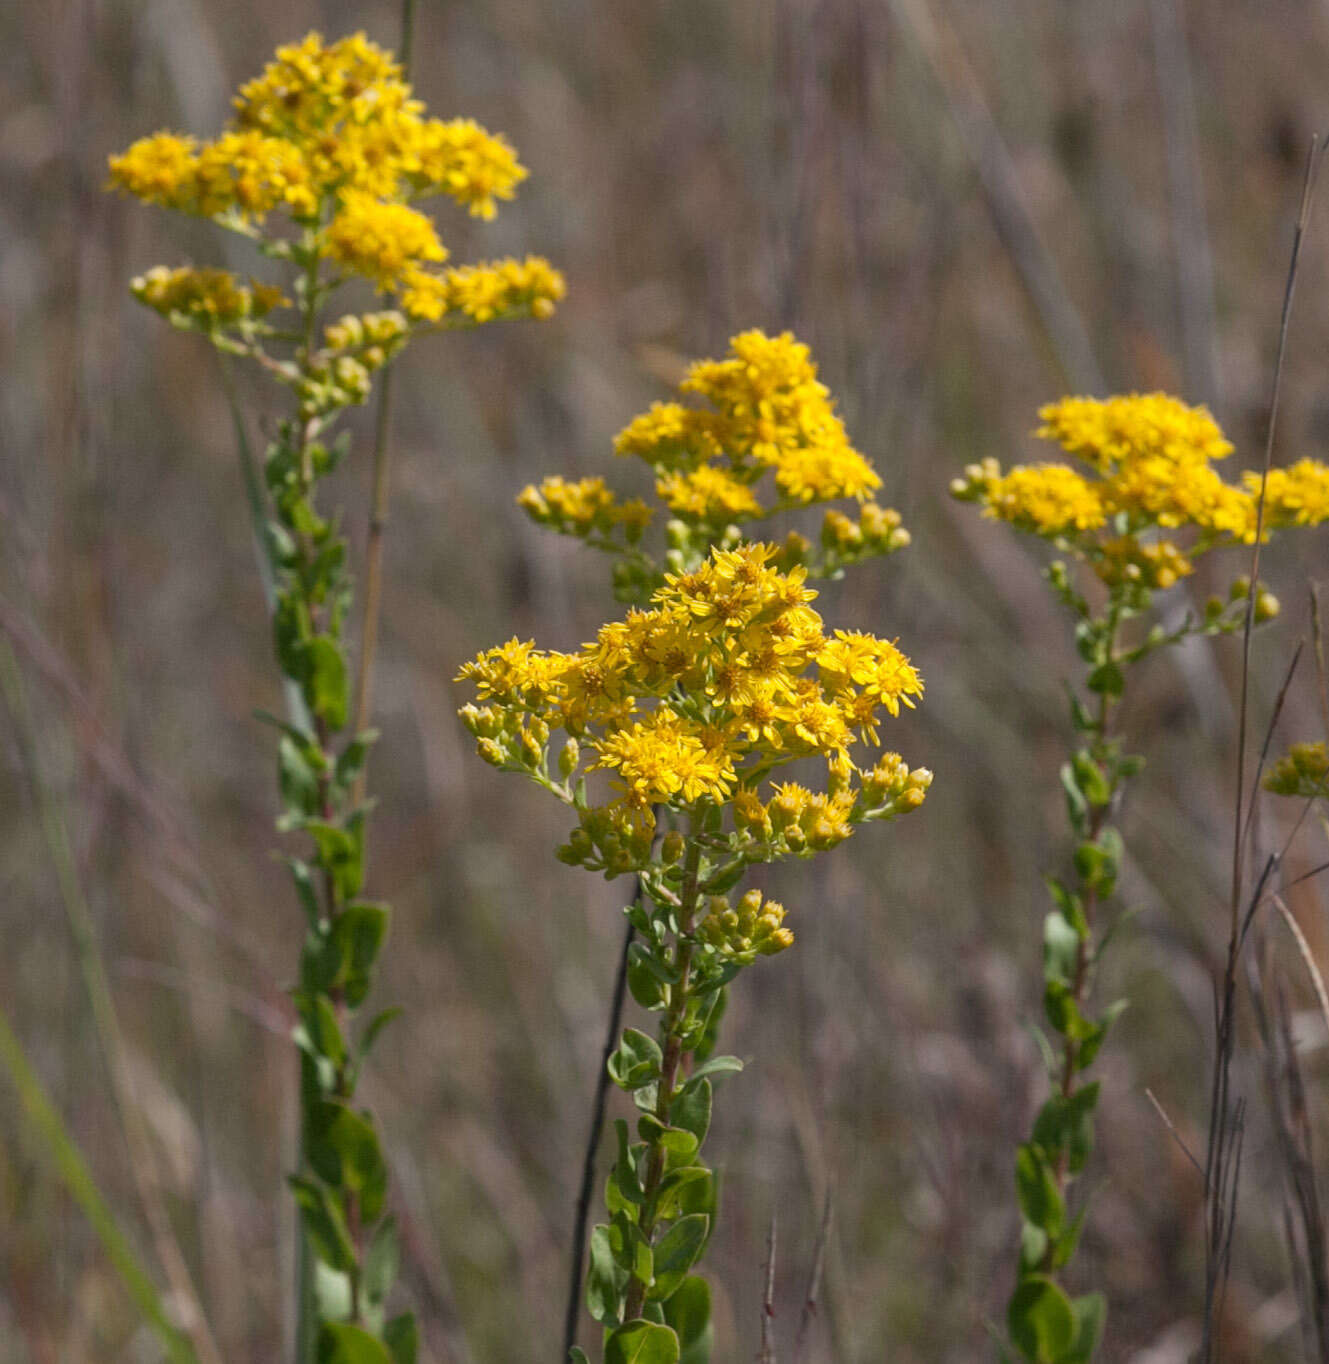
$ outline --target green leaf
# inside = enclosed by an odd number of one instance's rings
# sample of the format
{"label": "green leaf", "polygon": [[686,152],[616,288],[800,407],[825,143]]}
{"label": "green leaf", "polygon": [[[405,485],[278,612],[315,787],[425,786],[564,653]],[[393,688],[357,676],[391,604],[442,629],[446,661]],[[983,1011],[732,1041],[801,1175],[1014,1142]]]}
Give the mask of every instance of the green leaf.
{"label": "green leaf", "polygon": [[733,1056],[718,1056],[706,1061],[695,1069],[689,1077],[684,1087],[685,1092],[708,1077],[741,1072],[745,1064],[740,1058]]}
{"label": "green leaf", "polygon": [[1060,1235],[1064,1222],[1064,1203],[1053,1172],[1039,1147],[1031,1144],[1018,1147],[1016,1163],[1016,1178],[1017,1196],[1021,1210],[1027,1220],[1044,1231],[1052,1240]]}
{"label": "green leaf", "polygon": [[310,867],[304,861],[293,858],[286,858],[301,904],[311,926],[317,925],[320,919],[321,913]]}
{"label": "green leaf", "polygon": [[1068,817],[1073,829],[1080,833],[1087,827],[1088,803],[1076,780],[1071,764],[1063,764],[1060,770],[1060,778],[1066,794]]}
{"label": "green leaf", "polygon": [[611,1080],[621,1088],[631,1090],[658,1078],[663,1060],[661,1049],[654,1039],[632,1028],[626,1028],[617,1050],[610,1056],[607,1067]]}
{"label": "green leaf", "polygon": [[379,1222],[365,1257],[363,1273],[363,1289],[366,1299],[373,1304],[380,1305],[384,1303],[396,1279],[400,1261],[400,1253],[395,1218],[390,1215]]}
{"label": "green leaf", "polygon": [[666,1324],[672,1327],[678,1337],[681,1349],[680,1364],[709,1364],[713,1335],[711,1320],[711,1296],[709,1286],[703,1278],[689,1275],[663,1305]]}
{"label": "green leaf", "polygon": [[610,1239],[610,1227],[599,1225],[593,1229],[590,1239],[586,1294],[588,1310],[593,1320],[605,1326],[613,1326],[621,1320],[628,1274],[616,1261]]}
{"label": "green leaf", "polygon": [[307,700],[312,712],[326,723],[331,730],[340,730],[346,725],[349,689],[348,669],[342,651],[332,639],[325,635],[316,635],[305,643]]}
{"label": "green leaf", "polygon": [[320,1328],[317,1347],[317,1364],[394,1364],[394,1360],[385,1345],[360,1327],[345,1323],[324,1323]]}
{"label": "green leaf", "polygon": [[1087,687],[1095,693],[1119,697],[1124,689],[1124,675],[1122,669],[1115,661],[1110,660],[1092,670],[1086,680]]}
{"label": "green leaf", "polygon": [[662,1146],[674,1164],[687,1162],[696,1153],[699,1144],[696,1135],[688,1129],[664,1125],[653,1114],[643,1114],[638,1121],[638,1133],[645,1142]]}
{"label": "green leaf", "polygon": [[647,1296],[657,1300],[666,1300],[679,1288],[688,1272],[703,1253],[709,1233],[710,1218],[701,1214],[693,1214],[682,1218],[672,1226],[654,1248],[654,1281]]}
{"label": "green leaf", "polygon": [[1106,1008],[1097,1023],[1091,1026],[1081,1045],[1079,1059],[1079,1067],[1083,1070],[1093,1063],[1110,1029],[1128,1006],[1129,1000],[1117,1000]]}
{"label": "green leaf", "polygon": [[709,1080],[704,1075],[697,1083],[689,1085],[673,1103],[670,1113],[671,1122],[696,1136],[698,1147],[705,1140],[711,1121],[713,1101],[713,1090]]}
{"label": "green leaf", "polygon": [[1010,1301],[1007,1317],[1008,1329],[1013,1342],[1033,1364],[1060,1364],[1075,1338],[1076,1321],[1070,1300],[1055,1282],[1043,1275],[1032,1275],[1021,1281]]}
{"label": "green leaf", "polygon": [[318,812],[321,802],[317,769],[311,761],[309,750],[314,747],[302,736],[297,739],[288,731],[281,735],[278,745],[278,765],[279,787],[287,815],[297,820]]}
{"label": "green leaf", "polygon": [[307,1118],[307,1155],[316,1173],[330,1186],[359,1196],[363,1220],[373,1223],[381,1213],[387,1185],[387,1170],[376,1133],[368,1117],[338,1102],[326,1100],[314,1105]]}
{"label": "green leaf", "polygon": [[1069,985],[1075,980],[1082,943],[1081,936],[1058,908],[1045,915],[1044,930],[1044,979]]}
{"label": "green leaf", "polygon": [[358,1054],[361,1062],[367,1059],[380,1034],[388,1024],[404,1012],[402,1006],[394,1006],[377,1013],[366,1027],[358,1043]]}
{"label": "green leaf", "polygon": [[341,1211],[333,1200],[328,1191],[314,1181],[297,1176],[288,1176],[288,1182],[296,1202],[303,1214],[302,1221],[313,1248],[322,1260],[335,1269],[349,1273],[355,1269],[356,1263],[354,1248]]}
{"label": "green leaf", "polygon": [[661,1181],[657,1196],[657,1209],[659,1217],[665,1219],[671,1218],[681,1212],[680,1203],[686,1195],[687,1187],[704,1180],[709,1181],[712,1177],[710,1169],[700,1165],[685,1165],[668,1171]]}
{"label": "green leaf", "polygon": [[416,1364],[419,1344],[418,1328],[414,1316],[408,1312],[394,1318],[387,1323],[383,1332],[383,1338],[392,1356],[393,1364]]}
{"label": "green leaf", "polygon": [[1035,1272],[1042,1263],[1049,1245],[1049,1238],[1043,1229],[1025,1220],[1022,1224],[1021,1236],[1020,1265],[1021,1276]]}
{"label": "green leaf", "polygon": [[680,1353],[678,1337],[671,1328],[640,1319],[636,1319],[615,1330],[605,1343],[604,1364],[678,1364]]}
{"label": "green leaf", "polygon": [[570,1349],[569,1358],[569,1364],[590,1364],[588,1357],[580,1347],[574,1346]]}
{"label": "green leaf", "polygon": [[1053,1252],[1052,1265],[1053,1270],[1061,1270],[1072,1259],[1077,1248],[1087,1219],[1088,1208],[1086,1205],[1075,1217],[1057,1242]]}
{"label": "green leaf", "polygon": [[371,729],[358,734],[347,746],[338,758],[335,767],[335,783],[342,788],[349,787],[363,770],[371,748],[379,736],[378,731]]}
{"label": "green leaf", "polygon": [[342,1066],[347,1058],[347,1048],[334,1008],[326,996],[297,990],[292,997],[303,1026],[296,1029],[293,1035],[297,1045],[315,1059],[326,1059],[334,1069]]}
{"label": "green leaf", "polygon": [[1069,1353],[1066,1357],[1067,1364],[1088,1364],[1100,1345],[1104,1332],[1107,1310],[1107,1301],[1103,1293],[1093,1293],[1075,1299],[1071,1304],[1075,1320],[1074,1339]]}
{"label": "green leaf", "polygon": [[653,961],[649,952],[641,943],[634,943],[631,948],[627,968],[627,982],[633,998],[642,1008],[651,1011],[664,1007],[668,999],[668,988],[651,968]]}
{"label": "green leaf", "polygon": [[1084,798],[1090,806],[1100,808],[1109,804],[1112,794],[1111,788],[1101,767],[1090,752],[1082,749],[1076,752],[1071,759],[1076,782]]}
{"label": "green leaf", "polygon": [[357,814],[342,828],[320,821],[308,821],[305,827],[317,845],[319,864],[330,872],[340,895],[346,899],[352,898],[360,889],[363,873],[363,837],[362,818]]}
{"label": "green leaf", "polygon": [[390,911],[384,905],[366,902],[356,902],[347,906],[334,922],[330,936],[339,943],[343,974],[338,983],[343,985],[346,1003],[351,1008],[357,1008],[368,993],[372,969],[387,934]]}

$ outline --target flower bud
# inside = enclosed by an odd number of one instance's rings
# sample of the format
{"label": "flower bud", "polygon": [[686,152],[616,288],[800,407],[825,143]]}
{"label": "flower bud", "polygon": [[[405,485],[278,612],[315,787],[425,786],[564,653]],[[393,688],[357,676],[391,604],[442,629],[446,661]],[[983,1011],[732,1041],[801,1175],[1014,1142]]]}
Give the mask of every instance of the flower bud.
{"label": "flower bud", "polygon": [[661,858],[665,864],[670,865],[678,863],[683,857],[686,845],[683,834],[676,830],[672,830],[664,836],[661,846]]}
{"label": "flower bud", "polygon": [[576,769],[579,761],[580,747],[576,739],[570,737],[565,743],[559,755],[558,764],[560,775],[565,779],[571,776]]}
{"label": "flower bud", "polygon": [[1255,604],[1254,619],[1256,623],[1263,623],[1273,619],[1279,614],[1281,607],[1277,597],[1267,591],[1263,591],[1258,594]]}

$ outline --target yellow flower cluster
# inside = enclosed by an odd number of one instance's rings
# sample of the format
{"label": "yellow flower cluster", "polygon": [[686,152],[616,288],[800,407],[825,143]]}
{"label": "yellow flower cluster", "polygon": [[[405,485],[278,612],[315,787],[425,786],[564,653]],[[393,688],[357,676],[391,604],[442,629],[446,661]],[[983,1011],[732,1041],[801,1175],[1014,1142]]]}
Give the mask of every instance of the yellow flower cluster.
{"label": "yellow flower cluster", "polygon": [[[151,203],[210,218],[257,238],[269,213],[282,209],[313,238],[315,253],[346,272],[372,280],[380,292],[395,292],[411,317],[436,322],[450,314],[474,323],[510,316],[547,317],[564,292],[563,279],[544,260],[501,261],[439,275],[432,270],[448,257],[431,220],[410,203],[424,196],[447,194],[478,217],[493,218],[498,200],[510,200],[526,172],[505,140],[467,119],[445,121],[428,117],[391,56],[358,33],[327,45],[312,33],[301,42],[281,48],[261,76],[243,86],[234,102],[235,124],[210,143],[164,131],[140,140],[110,161],[110,186]],[[268,238],[275,254],[290,254],[290,245],[277,233]]]}
{"label": "yellow flower cluster", "polygon": [[599,548],[625,555],[615,571],[615,591],[626,601],[644,601],[666,571],[696,567],[715,544],[731,547],[741,539],[744,525],[810,505],[844,498],[858,501],[856,520],[834,507],[825,513],[819,549],[799,531],[791,531],[776,561],[784,569],[802,565],[814,576],[832,576],[849,563],[894,552],[910,543],[898,513],[866,499],[882,482],[869,461],[851,446],[828,389],[819,380],[808,347],[786,333],[773,337],[753,329],[732,338],[726,358],[695,362],[680,386],[680,395],[704,398],[706,406],[657,402],[627,425],[615,439],[615,453],[642,459],[655,473],[655,492],[666,513],[667,550],[661,563],[636,548],[641,537],[635,520],[624,519],[634,532],[618,544],[602,534],[604,523],[557,518],[530,487],[517,500],[538,523],[590,539]]}
{"label": "yellow flower cluster", "polygon": [[[824,633],[801,568],[784,573],[771,566],[777,550],[768,545],[744,545],[733,551],[716,550],[696,571],[668,576],[647,609],[606,625],[576,654],[549,653],[515,640],[479,656],[459,674],[475,686],[478,701],[460,712],[488,762],[528,773],[578,809],[582,824],[564,851],[565,858],[615,874],[638,869],[650,855],[655,806],[692,814],[702,807],[732,809],[735,839],[744,847],[764,849],[762,859],[831,846],[864,819],[890,817],[920,804],[932,776],[923,769],[911,772],[894,753],[862,769],[850,755],[857,741],[876,743],[882,715],[896,716],[923,692],[922,679],[896,644],[857,632]],[[760,787],[777,767],[813,755],[827,763],[828,790],[815,794],[800,787],[778,786],[764,799]],[[586,771],[610,772],[615,796],[606,805],[589,806],[576,776],[586,758]],[[552,775],[549,738],[560,729],[567,737]]]}
{"label": "yellow flower cluster", "polygon": [[1285,755],[1274,763],[1263,780],[1263,786],[1273,794],[1310,799],[1329,799],[1329,759],[1324,742],[1294,744]]}
{"label": "yellow flower cluster", "polygon": [[[1266,488],[1264,517],[1266,527],[1275,528],[1317,525],[1329,518],[1329,467],[1317,461],[1305,458],[1286,468],[1274,468],[1269,471]],[[1259,496],[1260,474],[1249,472],[1243,475],[1243,481],[1250,494]]]}
{"label": "yellow flower cluster", "polygon": [[[1236,486],[1225,482],[1211,464],[1231,454],[1232,447],[1208,412],[1161,393],[1097,399],[1067,398],[1041,409],[1038,436],[1055,441],[1089,468],[1087,474],[1061,463],[1018,466],[1004,473],[993,458],[971,466],[951,485],[954,496],[982,504],[985,514],[1057,542],[1088,560],[1109,586],[1128,580],[1146,587],[1168,587],[1191,570],[1192,560],[1217,545],[1254,542],[1261,476],[1247,471]],[[1310,525],[1329,519],[1329,468],[1305,459],[1289,469],[1270,471],[1265,526]],[[1151,544],[1143,538],[1159,531],[1192,530],[1192,542],[1183,548],[1168,537]]]}
{"label": "yellow flower cluster", "polygon": [[446,316],[476,324],[511,316],[529,316],[540,320],[550,317],[567,290],[563,276],[543,257],[529,256],[522,261],[511,259],[452,268],[438,276],[421,270],[409,272],[401,296],[402,306],[414,317],[427,321],[438,321]]}
{"label": "yellow flower cluster", "polygon": [[640,457],[663,474],[670,471],[685,482],[719,459],[732,480],[750,485],[770,470],[785,502],[794,505],[850,497],[862,500],[882,483],[869,461],[852,447],[825,385],[819,382],[809,349],[787,332],[773,338],[757,329],[732,337],[727,358],[694,362],[679,391],[707,400],[711,408],[690,408],[677,403],[657,404],[629,425],[616,440],[616,453]]}
{"label": "yellow flower cluster", "polygon": [[137,299],[167,317],[187,325],[208,327],[261,317],[286,302],[279,288],[252,281],[246,287],[231,273],[220,269],[185,267],[155,267],[132,281],[131,290]]}
{"label": "yellow flower cluster", "polygon": [[773,955],[792,945],[794,938],[792,931],[783,926],[786,913],[782,904],[764,899],[761,891],[754,888],[748,891],[734,908],[724,896],[711,897],[706,913],[696,927],[696,936],[724,958],[739,965],[749,965],[759,955]]}
{"label": "yellow flower cluster", "polygon": [[635,539],[651,521],[652,511],[640,500],[619,502],[600,477],[589,477],[570,482],[555,474],[544,479],[538,488],[529,484],[517,497],[518,504],[538,522],[566,532],[586,536],[594,533],[609,534],[617,527],[626,525],[630,539]]}
{"label": "yellow flower cluster", "polygon": [[416,274],[422,262],[438,263],[446,259],[447,253],[438,238],[432,222],[423,214],[407,205],[382,201],[363,190],[348,190],[343,193],[339,210],[327,228],[324,238],[324,253],[348,271],[371,279],[381,291],[395,290],[408,276]]}

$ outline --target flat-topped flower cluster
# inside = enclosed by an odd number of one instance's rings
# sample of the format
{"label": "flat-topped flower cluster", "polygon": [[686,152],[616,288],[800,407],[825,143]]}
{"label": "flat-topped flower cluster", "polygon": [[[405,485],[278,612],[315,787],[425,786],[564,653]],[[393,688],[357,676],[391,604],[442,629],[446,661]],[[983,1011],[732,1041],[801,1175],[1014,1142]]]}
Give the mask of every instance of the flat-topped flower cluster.
{"label": "flat-topped flower cluster", "polygon": [[[486,652],[464,667],[459,677],[474,684],[478,700],[461,711],[483,757],[495,766],[525,772],[577,810],[580,824],[561,853],[563,860],[614,875],[643,870],[651,860],[657,808],[682,814],[729,809],[727,827],[712,830],[735,866],[828,849],[850,836],[856,823],[901,814],[922,804],[932,776],[887,751],[858,762],[852,754],[861,745],[878,748],[880,725],[922,694],[923,682],[907,657],[891,642],[860,632],[825,633],[802,568],[778,571],[770,545],[746,544],[733,551],[717,550],[695,571],[669,576],[646,609],[606,625],[577,653],[547,652],[515,640]],[[823,758],[828,781],[820,791],[790,781],[764,785],[784,765],[809,756]],[[583,774],[599,770],[611,773],[612,795],[601,804],[590,800]],[[559,732],[564,737],[556,757],[550,747]]]}
{"label": "flat-topped flower cluster", "polygon": [[[565,291],[561,277],[540,256],[444,270],[448,254],[430,218],[412,203],[445,194],[480,218],[494,217],[497,201],[510,199],[526,174],[509,143],[470,120],[429,118],[391,56],[358,33],[327,45],[313,32],[301,42],[280,48],[261,76],[240,88],[231,125],[212,142],[165,131],[143,138],[110,161],[111,185],[146,202],[204,217],[259,241],[269,255],[291,257],[293,246],[270,216],[278,213],[310,238],[309,251],[339,276],[368,278],[415,322],[486,321],[498,316],[546,316]],[[139,298],[180,321],[206,328],[224,320],[241,286],[220,270],[199,271],[191,289],[184,286],[185,266],[168,298],[151,288],[138,290]]]}
{"label": "flat-topped flower cluster", "polygon": [[[982,504],[985,514],[1047,539],[1088,562],[1109,587],[1125,579],[1147,588],[1167,588],[1192,571],[1195,559],[1221,545],[1253,543],[1256,533],[1261,474],[1247,470],[1236,485],[1227,483],[1213,466],[1234,449],[1208,411],[1163,394],[1134,395],[1105,399],[1069,397],[1041,409],[1037,436],[1055,441],[1085,468],[1057,462],[1016,466],[1004,472],[994,458],[971,466],[951,485],[954,496]],[[1317,524],[1329,518],[1329,467],[1305,458],[1290,467],[1271,470],[1265,490],[1264,529]],[[1188,531],[1182,544],[1172,534]]]}
{"label": "flat-topped flower cluster", "polygon": [[535,521],[625,557],[628,570],[617,584],[624,599],[643,600],[660,581],[665,569],[679,571],[697,566],[714,543],[731,548],[746,536],[743,527],[816,504],[847,500],[859,503],[853,518],[837,508],[825,511],[818,547],[795,529],[781,546],[777,562],[783,568],[805,565],[820,577],[861,559],[890,553],[910,543],[899,514],[868,499],[882,484],[871,462],[851,444],[827,387],[820,382],[808,347],[787,332],[774,337],[754,329],[732,337],[727,357],[694,362],[678,389],[681,397],[699,397],[706,406],[659,401],[617,435],[615,453],[642,459],[655,474],[655,493],[668,520],[664,565],[657,565],[637,549],[657,510],[636,499],[620,500],[598,476],[571,482],[555,475],[524,489],[517,500]]}

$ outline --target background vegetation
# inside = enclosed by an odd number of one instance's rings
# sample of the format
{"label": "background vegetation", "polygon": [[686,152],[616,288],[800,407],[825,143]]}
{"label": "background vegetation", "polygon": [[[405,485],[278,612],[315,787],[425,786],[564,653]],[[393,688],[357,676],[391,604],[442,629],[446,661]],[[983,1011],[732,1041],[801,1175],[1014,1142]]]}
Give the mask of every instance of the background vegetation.
{"label": "background vegetation", "polygon": [[[529,524],[511,499],[544,473],[607,473],[613,433],[743,326],[790,327],[812,345],[858,445],[873,458],[916,540],[910,550],[823,593],[825,616],[899,638],[928,681],[927,702],[896,728],[905,755],[938,773],[925,810],[891,836],[865,831],[834,858],[767,876],[800,941],[734,995],[727,1046],[754,1059],[710,1138],[728,1209],[711,1252],[720,1360],[751,1357],[759,1335],[768,1217],[779,1211],[775,1332],[785,1352],[798,1326],[825,1200],[834,1208],[809,1359],[967,1362],[986,1352],[983,1318],[1002,1315],[1016,1232],[1009,1164],[1044,1083],[1026,1023],[1037,1014],[1043,871],[1063,852],[1056,767],[1065,746],[1060,679],[1077,665],[1026,546],[947,499],[948,479],[976,457],[1028,458],[1035,407],[1062,392],[1164,388],[1212,405],[1248,467],[1259,463],[1281,292],[1306,150],[1327,109],[1329,10],[1322,5],[938,0],[460,0],[419,6],[414,72],[432,111],[468,114],[510,135],[533,175],[497,224],[447,223],[459,258],[540,249],[568,274],[569,296],[553,322],[421,342],[396,373],[398,479],[389,544],[374,783],[382,799],[370,882],[398,910],[378,989],[408,1009],[363,1084],[387,1131],[407,1243],[405,1274],[434,1361],[554,1358],[578,1163],[624,894],[552,861],[566,823],[539,792],[479,764],[455,716],[458,663],[507,633],[572,648],[612,611],[603,562]],[[271,746],[250,712],[278,706],[232,432],[211,349],[135,307],[126,281],[154,262],[217,259],[206,228],[102,195],[106,155],[156,125],[211,134],[235,85],[308,27],[396,41],[395,3],[55,0],[0,9],[0,431],[0,999],[134,1239],[146,1245],[134,1172],[164,1203],[228,1360],[277,1358],[292,1232],[282,1180],[294,1152],[294,1057],[285,989],[303,925],[272,847]],[[1225,943],[1237,642],[1193,643],[1150,664],[1122,722],[1149,764],[1124,813],[1124,899],[1142,909],[1112,965],[1135,1003],[1104,1056],[1101,1148],[1085,1181],[1101,1202],[1079,1264],[1114,1299],[1106,1359],[1179,1364],[1196,1344],[1203,1283],[1199,1183],[1143,1096],[1150,1086],[1193,1147],[1203,1147],[1214,969]],[[154,1358],[131,1307],[8,1094],[0,1104],[0,1362]],[[1252,1101],[1228,1318],[1233,1361],[1299,1357],[1282,1219],[1285,1174],[1267,1122],[1255,1035],[1244,1029],[1234,1085]],[[1306,247],[1284,390],[1280,457],[1327,454],[1324,217]],[[1265,562],[1285,615],[1257,644],[1254,713],[1261,731],[1327,550],[1323,531],[1286,539]],[[66,910],[86,902],[109,973],[146,1140],[127,1148]],[[1312,1102],[1324,1092],[1325,1039],[1283,926],[1269,919],[1266,950],[1291,989]],[[1323,888],[1311,880],[1290,895],[1314,954],[1329,953]],[[1314,737],[1318,711],[1309,670],[1289,699],[1283,737]],[[1314,829],[1292,876],[1325,853]],[[364,457],[339,477],[367,487]],[[1281,841],[1270,807],[1261,845]]]}

